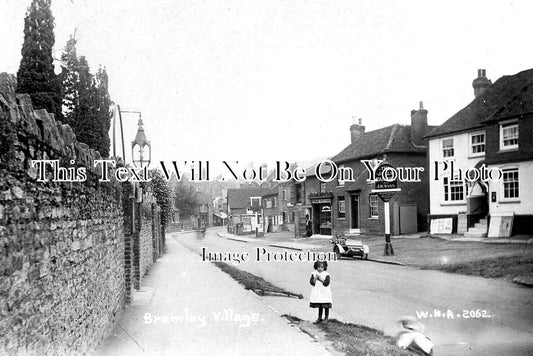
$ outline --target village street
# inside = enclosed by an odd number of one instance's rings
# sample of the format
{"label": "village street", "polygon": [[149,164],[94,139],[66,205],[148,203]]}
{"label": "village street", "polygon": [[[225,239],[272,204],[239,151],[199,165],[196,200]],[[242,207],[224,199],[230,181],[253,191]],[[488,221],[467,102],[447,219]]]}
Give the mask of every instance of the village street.
{"label": "village street", "polygon": [[[331,262],[328,269],[332,277],[333,307],[331,317],[347,322],[370,326],[392,335],[401,330],[397,320],[402,316],[419,314],[426,327],[426,334],[435,342],[435,355],[525,355],[533,351],[533,291],[505,281],[418,269],[359,260],[344,259],[337,262]],[[203,248],[212,252],[248,252],[251,261],[241,263],[235,266],[263,278],[272,283],[287,290],[305,295],[303,300],[281,297],[264,297],[265,301],[282,314],[290,314],[308,320],[316,319],[315,310],[308,308],[309,284],[308,280],[312,270],[312,262],[255,262],[257,248],[264,248],[271,252],[278,252],[284,249],[251,243],[245,243],[218,237],[217,233],[225,230],[210,229],[204,237],[196,233],[175,234],[170,238],[200,254]],[[441,317],[432,317],[436,309],[442,313]],[[425,319],[421,313],[428,313]]]}

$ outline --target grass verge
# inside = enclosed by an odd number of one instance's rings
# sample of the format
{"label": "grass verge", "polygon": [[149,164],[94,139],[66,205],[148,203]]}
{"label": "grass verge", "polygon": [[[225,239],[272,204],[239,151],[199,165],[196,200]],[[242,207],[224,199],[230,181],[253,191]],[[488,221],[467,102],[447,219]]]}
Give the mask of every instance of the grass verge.
{"label": "grass verge", "polygon": [[394,338],[386,335],[381,331],[371,328],[365,326],[341,322],[335,319],[331,319],[326,325],[322,323],[317,325],[311,323],[290,315],[282,315],[292,323],[296,325],[304,332],[316,339],[323,338],[326,342],[320,340],[321,343],[329,349],[333,348],[334,351],[343,353],[347,355],[360,355],[375,356],[388,355],[397,356],[416,355],[416,353],[398,348],[395,344]]}
{"label": "grass verge", "polygon": [[213,262],[213,264],[229,275],[234,279],[244,286],[245,289],[250,290],[259,295],[275,295],[300,298],[298,299],[303,299],[303,295],[291,292],[283,289],[274,285],[260,277],[254,275],[248,272],[239,269],[222,262]]}
{"label": "grass verge", "polygon": [[434,269],[441,270],[446,272],[485,277],[488,278],[502,278],[506,280],[510,280],[519,275],[533,276],[533,256],[519,255],[517,256],[504,256],[487,259],[473,261],[467,263],[449,264],[423,266],[422,269]]}

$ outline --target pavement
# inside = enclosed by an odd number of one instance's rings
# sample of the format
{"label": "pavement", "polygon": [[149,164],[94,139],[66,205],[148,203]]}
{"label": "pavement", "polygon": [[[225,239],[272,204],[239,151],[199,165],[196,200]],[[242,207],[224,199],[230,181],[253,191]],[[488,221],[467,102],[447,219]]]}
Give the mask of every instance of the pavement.
{"label": "pavement", "polygon": [[134,293],[132,302],[122,313],[114,329],[95,352],[96,355],[204,355],[212,354],[223,355],[286,355],[329,355],[328,351],[321,345],[289,323],[259,297],[246,290],[229,276],[210,263],[201,260],[200,256],[184,247],[179,241],[182,235],[169,233],[167,240],[167,253],[154,264],[148,275],[143,278],[141,290]]}

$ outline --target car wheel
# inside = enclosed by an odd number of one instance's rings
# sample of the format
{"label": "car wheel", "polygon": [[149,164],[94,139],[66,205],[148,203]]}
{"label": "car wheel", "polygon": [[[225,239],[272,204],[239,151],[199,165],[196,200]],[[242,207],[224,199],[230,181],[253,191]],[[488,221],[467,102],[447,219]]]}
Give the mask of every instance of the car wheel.
{"label": "car wheel", "polygon": [[368,254],[366,253],[364,253],[362,257],[362,260],[367,260],[368,258]]}
{"label": "car wheel", "polygon": [[336,259],[339,260],[340,260],[342,256],[338,248],[336,248],[335,247],[334,252],[336,255]]}

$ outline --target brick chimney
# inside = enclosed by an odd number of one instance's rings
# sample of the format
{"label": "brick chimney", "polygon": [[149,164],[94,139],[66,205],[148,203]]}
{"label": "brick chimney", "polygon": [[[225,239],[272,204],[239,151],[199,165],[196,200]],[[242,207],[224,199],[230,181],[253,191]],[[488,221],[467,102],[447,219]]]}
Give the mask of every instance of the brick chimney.
{"label": "brick chimney", "polygon": [[365,133],[365,126],[362,125],[362,119],[360,118],[359,117],[357,125],[355,122],[355,118],[353,117],[352,117],[353,123],[350,127],[351,137],[351,143],[355,142],[359,137]]}
{"label": "brick chimney", "polygon": [[472,83],[472,85],[474,89],[474,93],[475,97],[477,97],[481,94],[492,84],[491,80],[487,79],[486,74],[486,70],[484,69],[478,69],[478,76]]}
{"label": "brick chimney", "polygon": [[427,132],[428,128],[427,121],[427,115],[428,111],[423,107],[423,103],[421,100],[419,106],[419,110],[411,110],[411,140],[413,144],[420,146],[425,146],[424,136]]}

